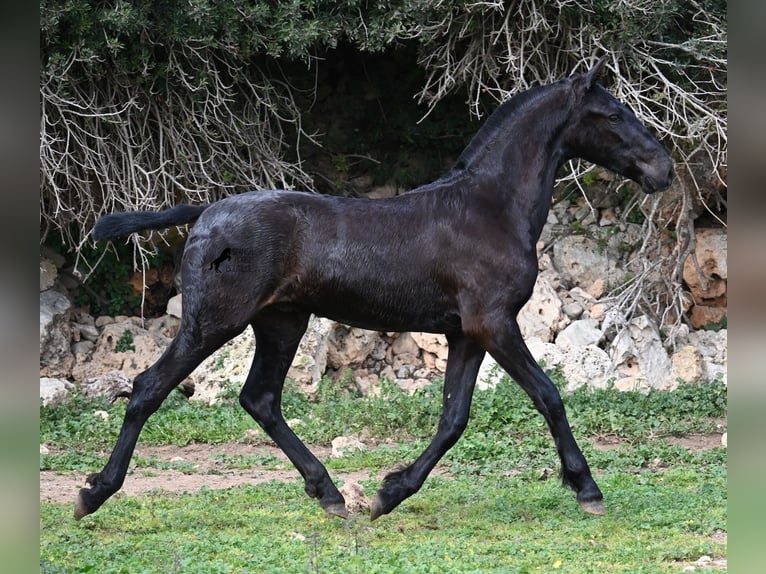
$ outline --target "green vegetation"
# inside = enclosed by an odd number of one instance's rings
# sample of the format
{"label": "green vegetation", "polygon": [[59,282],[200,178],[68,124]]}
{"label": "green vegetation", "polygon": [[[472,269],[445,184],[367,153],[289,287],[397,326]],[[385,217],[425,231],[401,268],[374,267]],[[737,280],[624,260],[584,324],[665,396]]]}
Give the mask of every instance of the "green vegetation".
{"label": "green vegetation", "polygon": [[[606,496],[609,514],[600,518],[582,514],[572,496],[547,470],[560,466],[546,424],[517,385],[503,383],[494,390],[477,391],[467,432],[443,460],[441,475],[429,477],[421,491],[375,523],[360,515],[345,522],[326,517],[316,503],[306,498],[300,481],[278,482],[188,494],[159,493],[130,498],[118,494],[93,515],[74,523],[70,504],[41,503],[41,571],[46,572],[397,572],[679,572],[702,556],[726,557],[726,449],[686,449],[663,438],[718,431],[727,414],[725,385],[681,385],[676,391],[642,393],[582,389],[564,396],[572,426]],[[377,474],[414,459],[427,443],[435,429],[441,402],[439,382],[410,396],[388,383],[377,397],[361,397],[349,382],[323,381],[315,402],[288,384],[283,410],[298,434],[309,444],[327,445],[336,435],[358,433],[370,447],[327,462],[331,474],[369,469],[371,479],[360,481],[370,496],[378,487]],[[89,472],[101,469],[113,444],[126,407],[124,401],[112,405],[75,396],[68,405],[40,409],[40,440],[51,447],[52,455],[41,455],[41,470]],[[189,401],[175,392],[148,422],[139,442],[154,445],[231,442],[270,443],[238,405],[234,393],[212,406]],[[217,454],[211,445],[211,458],[228,469],[277,469],[285,464],[271,455],[234,456]],[[184,461],[163,463],[156,459],[136,457],[131,464],[138,471],[159,473],[168,468],[187,473],[200,472]],[[95,410],[107,410],[107,420],[93,414]],[[563,387],[559,372],[551,377]]]}
{"label": "green vegetation", "polygon": [[126,329],[122,334],[116,343],[114,349],[115,352],[124,352],[135,351],[135,347],[133,344],[134,341],[132,332],[130,330]]}
{"label": "green vegetation", "polygon": [[[699,149],[707,156],[704,170],[713,173],[726,164],[726,104],[727,36],[726,3],[720,0],[647,2],[563,1],[518,3],[396,0],[389,2],[293,2],[185,0],[93,2],[89,0],[40,0],[41,237],[56,229],[80,252],[96,215],[117,209],[156,209],[184,201],[202,202],[252,188],[319,187],[322,180],[334,181],[305,153],[315,139],[325,147],[338,173],[352,175],[348,154],[366,153],[399,182],[431,177],[431,172],[405,159],[422,145],[441,148],[440,139],[461,136],[465,122],[455,131],[430,123],[430,114],[453,98],[461,104],[444,117],[481,118],[516,91],[566,76],[596,54],[611,53],[610,65],[620,94],[650,126],[683,152]],[[368,119],[348,129],[314,131],[303,123],[315,106],[324,113],[323,99],[335,102],[329,116],[342,116],[349,106],[369,105]],[[392,170],[391,157],[397,153],[402,166]],[[389,61],[396,75],[380,74]],[[338,192],[346,192],[346,180],[335,183]]]}

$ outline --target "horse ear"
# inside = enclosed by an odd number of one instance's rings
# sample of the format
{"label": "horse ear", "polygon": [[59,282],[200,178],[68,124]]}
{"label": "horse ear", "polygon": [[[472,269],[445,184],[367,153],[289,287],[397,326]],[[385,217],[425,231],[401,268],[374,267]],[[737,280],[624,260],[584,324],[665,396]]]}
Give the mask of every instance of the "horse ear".
{"label": "horse ear", "polygon": [[591,69],[585,74],[587,86],[588,90],[593,86],[600,77],[602,71],[607,59],[607,55],[601,57]]}
{"label": "horse ear", "polygon": [[596,84],[607,60],[607,56],[602,56],[590,70],[584,74],[575,77],[573,87],[578,100]]}

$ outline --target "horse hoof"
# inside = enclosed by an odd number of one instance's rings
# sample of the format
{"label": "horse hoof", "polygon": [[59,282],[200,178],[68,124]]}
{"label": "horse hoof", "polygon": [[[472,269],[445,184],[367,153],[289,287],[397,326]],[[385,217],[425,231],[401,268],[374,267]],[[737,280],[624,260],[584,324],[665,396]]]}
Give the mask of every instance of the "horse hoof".
{"label": "horse hoof", "polygon": [[580,508],[587,513],[597,515],[606,515],[606,509],[603,500],[598,499],[598,500],[583,501],[579,501]]}
{"label": "horse hoof", "polygon": [[370,520],[373,521],[383,515],[388,513],[380,496],[377,494],[370,504]]}
{"label": "horse hoof", "polygon": [[79,521],[81,518],[91,513],[86,506],[83,499],[81,494],[79,493],[75,504],[74,513],[74,518]]}
{"label": "horse hoof", "polygon": [[325,512],[330,515],[339,517],[343,519],[348,519],[348,512],[344,504],[340,503],[336,503],[334,504],[330,504],[324,507]]}

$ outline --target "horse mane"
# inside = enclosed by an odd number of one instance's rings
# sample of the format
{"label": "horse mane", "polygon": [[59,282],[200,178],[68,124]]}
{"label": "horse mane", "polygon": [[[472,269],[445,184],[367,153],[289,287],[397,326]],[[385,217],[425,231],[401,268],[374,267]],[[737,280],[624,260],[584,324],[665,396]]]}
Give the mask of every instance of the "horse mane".
{"label": "horse mane", "polygon": [[[449,171],[436,180],[417,187],[410,191],[424,191],[445,186],[450,186],[462,178],[479,162],[492,146],[493,142],[499,137],[509,135],[508,124],[512,123],[541,101],[546,99],[552,93],[563,88],[568,79],[564,79],[553,83],[536,86],[515,95],[510,99],[502,103],[486,120],[464,149]],[[555,123],[554,119],[559,115],[547,113],[541,120]]]}
{"label": "horse mane", "polygon": [[453,166],[451,173],[460,172],[470,168],[481,158],[493,141],[499,134],[508,132],[504,128],[509,121],[519,116],[554,89],[560,89],[563,84],[559,82],[534,87],[519,93],[500,105],[489,117],[483,125],[470,141]]}

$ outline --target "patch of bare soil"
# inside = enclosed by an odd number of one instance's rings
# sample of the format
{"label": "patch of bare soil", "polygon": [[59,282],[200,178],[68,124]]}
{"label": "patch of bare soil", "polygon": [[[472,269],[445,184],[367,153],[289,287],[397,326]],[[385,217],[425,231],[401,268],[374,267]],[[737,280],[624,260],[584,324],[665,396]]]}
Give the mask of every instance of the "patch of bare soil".
{"label": "patch of bare soil", "polygon": [[[150,467],[134,467],[129,471],[122,488],[119,492],[129,496],[136,496],[158,491],[178,493],[195,492],[202,488],[221,489],[247,484],[257,484],[276,480],[288,482],[300,479],[300,475],[280,449],[273,446],[257,446],[235,443],[216,445],[196,444],[185,446],[138,446],[133,455],[152,459],[158,467],[168,464],[178,466],[182,464],[185,470]],[[86,473],[70,471],[64,472],[40,471],[40,498],[42,502],[74,503],[79,489],[85,487]],[[284,462],[276,470],[273,464],[263,467],[254,466],[246,469],[232,469],[230,463],[222,462],[227,457],[252,457],[253,455],[267,457],[271,456]],[[369,471],[331,473],[337,483],[373,479],[382,480],[383,474],[377,476]],[[311,450],[321,460],[329,459],[331,449],[312,445]]]}
{"label": "patch of bare soil", "polygon": [[[663,440],[670,445],[676,445],[684,447],[688,450],[703,451],[722,446],[722,440],[723,432],[716,432],[708,434],[692,434],[682,437],[664,437],[658,440]],[[591,439],[592,446],[598,450],[606,451],[618,449],[622,446],[629,445],[629,441],[615,436],[606,435]]]}
{"label": "patch of bare soil", "polygon": [[[153,460],[152,467],[132,467],[120,492],[130,496],[137,496],[155,491],[161,491],[177,493],[196,492],[202,488],[221,489],[247,484],[257,484],[276,480],[288,482],[299,480],[300,476],[281,450],[274,446],[226,443],[221,445],[194,444],[186,446],[138,446],[133,455]],[[87,473],[40,471],[40,500],[44,502],[74,502],[80,488],[84,487]],[[672,444],[677,444],[691,450],[707,450],[721,445],[721,433],[712,433],[708,435],[690,435],[686,437],[667,437],[663,439]],[[381,481],[387,471],[377,473],[367,470],[352,472],[331,472],[332,478],[338,483],[371,479]],[[272,457],[281,461],[279,465],[251,466],[246,469],[232,468],[231,458],[252,456],[268,458]],[[627,443],[618,437],[606,436],[590,440],[594,447],[601,450],[615,449]],[[331,448],[319,446],[309,446],[313,453],[322,461],[331,457]],[[437,467],[431,475],[448,475],[445,469]],[[167,468],[168,464],[177,468]],[[100,470],[94,467],[93,472]]]}

